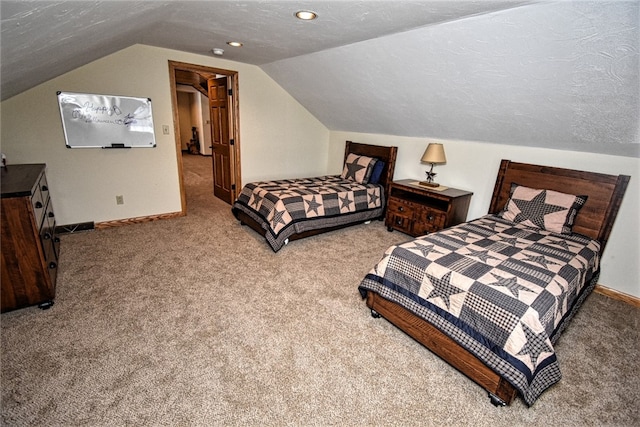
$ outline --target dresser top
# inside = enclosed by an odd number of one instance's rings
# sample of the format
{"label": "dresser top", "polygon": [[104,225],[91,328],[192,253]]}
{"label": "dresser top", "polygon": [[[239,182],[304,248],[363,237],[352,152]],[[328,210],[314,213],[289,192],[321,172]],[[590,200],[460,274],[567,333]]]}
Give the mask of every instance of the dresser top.
{"label": "dresser top", "polygon": [[47,165],[44,164],[14,164],[1,168],[0,182],[2,198],[21,197],[30,196],[34,187],[37,183],[38,178]]}

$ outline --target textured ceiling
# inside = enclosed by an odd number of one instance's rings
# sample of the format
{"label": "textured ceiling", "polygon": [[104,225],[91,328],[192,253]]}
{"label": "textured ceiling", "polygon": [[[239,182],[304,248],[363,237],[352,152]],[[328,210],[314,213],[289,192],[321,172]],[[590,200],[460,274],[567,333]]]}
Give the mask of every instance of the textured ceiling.
{"label": "textured ceiling", "polygon": [[[517,6],[531,1],[510,0],[378,1],[364,0],[322,1],[44,1],[2,1],[0,5],[1,27],[1,77],[0,96],[5,99],[87,63],[137,43],[209,55],[212,48],[224,48],[224,59],[259,65],[404,31],[418,27]],[[318,12],[319,19],[307,22],[294,19],[294,12],[303,9]],[[230,48],[225,42],[234,40],[244,42],[243,48]]]}
{"label": "textured ceiling", "polygon": [[[3,100],[73,69],[134,44],[144,44],[212,56],[211,48],[223,48],[225,59],[258,65],[330,130],[519,145],[640,157],[640,59],[640,2],[636,0],[535,0],[307,1],[11,1],[1,0],[0,96]],[[313,9],[320,17],[306,23],[293,18],[295,10]],[[240,49],[225,45],[232,39],[245,43]]]}
{"label": "textured ceiling", "polygon": [[639,124],[640,120],[639,35],[640,1],[578,1],[538,3],[439,25],[423,27],[379,38],[263,65],[263,69],[331,130],[519,145],[640,157]]}

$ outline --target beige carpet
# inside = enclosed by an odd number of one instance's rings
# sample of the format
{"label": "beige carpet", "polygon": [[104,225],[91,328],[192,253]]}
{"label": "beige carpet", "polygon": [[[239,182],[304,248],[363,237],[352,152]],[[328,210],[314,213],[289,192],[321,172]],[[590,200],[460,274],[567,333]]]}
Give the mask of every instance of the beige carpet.
{"label": "beige carpet", "polygon": [[293,242],[275,254],[258,234],[236,223],[229,206],[212,197],[208,157],[185,156],[188,209],[187,217],[62,236],[60,268],[55,306],[46,312],[33,307],[1,315],[2,349],[2,426],[141,426],[145,425],[198,426],[422,425],[455,426],[639,425],[640,394],[638,349],[640,310],[595,293],[589,298],[556,347],[564,378],[529,408],[518,398],[510,407],[494,408],[483,390],[384,320],[372,318],[356,289],[360,281],[391,243],[407,239],[402,233],[388,233],[380,221]]}

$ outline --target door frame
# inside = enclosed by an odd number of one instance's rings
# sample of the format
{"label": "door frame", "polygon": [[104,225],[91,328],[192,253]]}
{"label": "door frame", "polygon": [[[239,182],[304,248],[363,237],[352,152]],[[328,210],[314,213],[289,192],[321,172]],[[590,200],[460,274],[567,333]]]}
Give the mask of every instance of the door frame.
{"label": "door frame", "polygon": [[[230,159],[232,194],[232,199],[235,199],[241,187],[240,150],[239,100],[238,97],[239,92],[238,73],[237,71],[180,62],[168,60],[169,69],[170,87],[173,118],[173,125],[178,171],[182,213],[187,214],[186,196],[184,182],[184,175],[178,125],[179,121],[178,116],[176,84],[175,74],[177,70],[218,74],[227,76],[230,81],[230,88],[233,94],[229,98],[230,106],[228,109],[230,115],[229,120],[229,137],[235,140],[230,153]],[[211,178],[213,182],[213,173]]]}

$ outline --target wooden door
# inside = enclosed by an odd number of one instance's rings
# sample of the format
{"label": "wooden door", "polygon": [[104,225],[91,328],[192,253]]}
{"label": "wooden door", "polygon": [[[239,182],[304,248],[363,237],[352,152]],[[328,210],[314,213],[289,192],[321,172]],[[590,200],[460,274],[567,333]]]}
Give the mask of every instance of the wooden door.
{"label": "wooden door", "polygon": [[229,111],[228,106],[229,102],[228,97],[230,96],[227,87],[227,77],[216,78],[208,79],[208,84],[209,102],[212,131],[212,151],[214,195],[224,201],[230,204],[233,202],[231,159],[231,146],[234,142],[230,139],[229,132]]}

